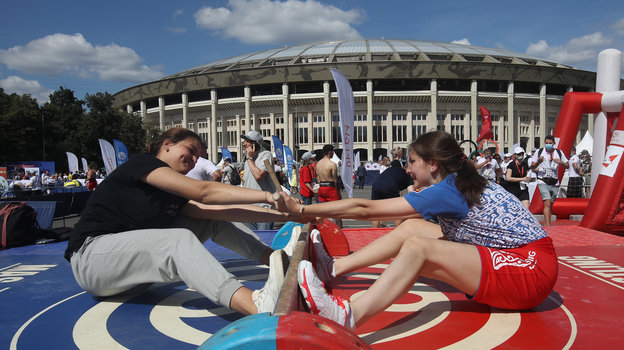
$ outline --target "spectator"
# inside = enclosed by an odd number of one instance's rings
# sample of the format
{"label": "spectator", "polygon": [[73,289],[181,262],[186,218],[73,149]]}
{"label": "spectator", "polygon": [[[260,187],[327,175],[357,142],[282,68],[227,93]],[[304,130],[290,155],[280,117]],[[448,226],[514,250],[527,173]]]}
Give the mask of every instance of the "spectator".
{"label": "spectator", "polygon": [[506,169],[506,176],[507,190],[521,201],[524,206],[528,209],[530,205],[528,187],[527,183],[532,180],[529,173],[530,171],[528,165],[523,160],[525,153],[524,149],[521,147],[516,147],[514,150],[514,160],[510,163],[508,165]]}
{"label": "spectator", "polygon": [[537,185],[542,199],[544,203],[544,209],[543,211],[545,226],[550,226],[551,220],[552,205],[557,196],[559,183],[558,174],[558,170],[559,166],[566,168],[568,167],[568,160],[562,152],[554,147],[555,141],[553,135],[549,135],[545,137],[544,145],[545,147],[535,151],[529,165],[531,169],[537,173]]}
{"label": "spectator", "polygon": [[571,198],[583,198],[583,185],[582,170],[580,167],[580,162],[579,158],[576,154],[576,148],[572,147],[570,156],[569,161],[569,166],[567,170],[568,178],[568,187],[566,193],[566,197]]}
{"label": "spectator", "polygon": [[[263,148],[263,136],[257,131],[252,130],[245,135],[240,136],[243,140],[243,148],[246,159],[243,166],[243,174],[242,181],[244,187],[251,189],[266,191],[274,193],[276,189],[269,175],[267,167],[263,160],[269,160],[269,166],[273,166],[272,161],[273,159],[271,153]],[[271,230],[273,227],[273,222],[260,222],[258,223],[249,223],[248,226],[253,230]],[[272,205],[265,203],[257,203],[256,205],[269,209]]]}
{"label": "spectator", "polygon": [[356,175],[358,179],[359,183],[359,189],[363,189],[364,185],[364,181],[367,173],[366,168],[364,164],[364,162],[360,162],[360,164],[356,171]]}
{"label": "spectator", "polygon": [[300,194],[302,198],[304,205],[312,204],[315,194],[313,187],[314,187],[314,179],[312,176],[312,162],[316,156],[313,152],[306,152],[301,156],[302,165],[300,169],[299,183],[300,185]]}

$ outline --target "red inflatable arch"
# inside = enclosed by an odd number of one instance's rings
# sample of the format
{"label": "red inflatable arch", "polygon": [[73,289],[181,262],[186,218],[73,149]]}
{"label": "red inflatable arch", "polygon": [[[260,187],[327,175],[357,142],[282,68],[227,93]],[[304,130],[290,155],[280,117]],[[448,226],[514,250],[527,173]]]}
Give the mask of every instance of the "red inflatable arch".
{"label": "red inflatable arch", "polygon": [[[559,198],[555,201],[552,212],[559,217],[566,217],[572,214],[584,214],[581,226],[607,232],[624,234],[624,204],[622,196],[624,187],[624,162],[620,161],[624,152],[624,109],[620,107],[620,113],[608,113],[607,117],[610,125],[618,118],[614,129],[607,144],[607,150],[602,168],[592,170],[600,173],[590,199]],[[572,147],[584,113],[597,113],[602,112],[603,94],[599,93],[579,92],[570,92],[565,94],[553,135],[559,141],[557,147],[568,155]],[[542,204],[539,192],[535,192],[531,206],[531,211],[538,214],[541,210],[533,204]],[[559,168],[559,180],[563,177],[564,170]],[[595,153],[602,150],[594,150]]]}

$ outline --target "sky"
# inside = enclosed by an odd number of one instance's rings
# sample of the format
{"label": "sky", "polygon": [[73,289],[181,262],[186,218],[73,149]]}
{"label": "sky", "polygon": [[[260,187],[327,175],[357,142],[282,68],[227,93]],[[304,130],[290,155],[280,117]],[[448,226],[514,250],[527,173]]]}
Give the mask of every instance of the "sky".
{"label": "sky", "polygon": [[6,93],[29,94],[41,104],[49,101],[49,94],[61,87],[72,90],[77,99],[99,92],[115,93],[139,84],[150,82],[187,69],[220,59],[261,50],[328,40],[367,39],[402,39],[457,43],[510,50],[595,72],[598,53],[608,47],[624,51],[624,6],[620,0],[576,1],[526,0],[522,1],[458,0],[419,1],[365,0],[284,0],[174,1],[152,0],[101,1],[25,0],[14,1],[4,0],[0,6],[0,86]]}

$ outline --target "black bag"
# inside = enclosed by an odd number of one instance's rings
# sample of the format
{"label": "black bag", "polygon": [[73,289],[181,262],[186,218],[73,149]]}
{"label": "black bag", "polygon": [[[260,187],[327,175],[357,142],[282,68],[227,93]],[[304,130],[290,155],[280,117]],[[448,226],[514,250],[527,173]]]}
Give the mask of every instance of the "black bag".
{"label": "black bag", "polygon": [[234,167],[231,165],[228,166],[231,167],[232,171],[228,174],[230,174],[230,184],[233,185],[237,186],[241,184],[241,179],[239,171]]}
{"label": "black bag", "polygon": [[31,207],[22,202],[10,202],[0,205],[1,244],[0,248],[3,249],[34,244],[36,243],[37,235],[39,228],[36,211]]}
{"label": "black bag", "polygon": [[545,177],[544,178],[543,176],[542,181],[548,185],[553,186],[555,186],[557,184],[558,180],[557,178]]}

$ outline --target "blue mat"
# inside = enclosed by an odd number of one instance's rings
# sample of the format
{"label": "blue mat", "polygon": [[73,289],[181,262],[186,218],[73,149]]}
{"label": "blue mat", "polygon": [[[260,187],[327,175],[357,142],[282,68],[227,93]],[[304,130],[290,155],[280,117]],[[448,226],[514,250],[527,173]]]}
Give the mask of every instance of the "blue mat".
{"label": "blue mat", "polygon": [[[0,251],[0,297],[2,308],[0,315],[0,346],[7,349],[16,347],[22,349],[47,348],[70,349],[80,348],[105,349],[117,348],[140,349],[194,349],[219,329],[244,316],[215,304],[196,292],[188,289],[184,283],[159,283],[137,292],[109,298],[97,298],[83,291],[74,280],[69,263],[63,258],[66,242],[23,247]],[[269,269],[208,241],[204,246],[251,290],[262,288]],[[271,242],[276,231],[255,231],[264,242]]]}

